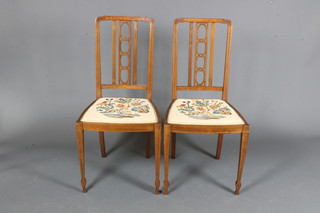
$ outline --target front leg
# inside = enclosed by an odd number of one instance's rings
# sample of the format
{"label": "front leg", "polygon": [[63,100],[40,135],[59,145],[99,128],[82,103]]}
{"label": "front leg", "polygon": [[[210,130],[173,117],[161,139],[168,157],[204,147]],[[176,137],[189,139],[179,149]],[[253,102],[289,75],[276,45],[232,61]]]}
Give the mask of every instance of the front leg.
{"label": "front leg", "polygon": [[170,140],[171,130],[171,125],[166,124],[164,127],[164,194],[167,195],[168,195],[168,191],[169,183],[168,179],[169,159]]}
{"label": "front leg", "polygon": [[241,135],[240,150],[239,155],[238,170],[236,184],[236,189],[235,194],[238,195],[239,195],[241,186],[241,182],[242,174],[244,166],[244,162],[245,162],[247,148],[249,133],[249,126],[246,126],[246,127],[242,133]]}
{"label": "front leg", "polygon": [[82,127],[82,123],[76,123],[77,142],[78,146],[78,151],[80,167],[81,181],[82,188],[82,192],[87,192],[86,186],[85,169],[85,165],[84,160],[85,162],[84,155],[84,132]]}
{"label": "front leg", "polygon": [[161,124],[156,124],[155,126],[154,139],[155,143],[154,147],[155,153],[155,194],[159,194],[160,192],[160,164],[161,146]]}

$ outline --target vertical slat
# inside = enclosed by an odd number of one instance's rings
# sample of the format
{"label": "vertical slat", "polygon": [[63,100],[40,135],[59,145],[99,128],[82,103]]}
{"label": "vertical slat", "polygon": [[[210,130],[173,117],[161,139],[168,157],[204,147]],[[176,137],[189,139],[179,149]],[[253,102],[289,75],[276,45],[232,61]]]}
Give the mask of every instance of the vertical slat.
{"label": "vertical slat", "polygon": [[116,84],[116,28],[117,30],[116,25],[116,21],[112,21],[112,84]]}
{"label": "vertical slat", "polygon": [[196,21],[195,37],[195,46],[194,55],[193,68],[194,66],[193,71],[193,85],[196,86],[198,85],[197,80],[197,72],[198,72],[197,68],[198,54],[197,56],[198,52],[198,46],[199,28],[198,24]]}
{"label": "vertical slat", "polygon": [[95,25],[96,35],[96,96],[97,98],[101,98],[102,96],[101,79],[101,62],[100,45],[100,22],[98,21],[96,21],[96,27]]}
{"label": "vertical slat", "polygon": [[191,86],[192,78],[192,62],[193,58],[192,60],[193,50],[193,32],[194,34],[193,29],[194,23],[192,22],[190,22],[189,33],[189,50],[188,67],[188,86]]}
{"label": "vertical slat", "polygon": [[215,23],[211,23],[211,31],[210,48],[210,56],[209,73],[209,85],[207,86],[213,86],[213,72],[214,56],[214,50],[215,34]]}
{"label": "vertical slat", "polygon": [[122,62],[121,58],[122,56],[122,52],[121,48],[122,42],[121,38],[122,36],[122,21],[119,21],[118,24],[118,38],[117,36],[118,44],[118,74],[117,72],[118,78],[118,84],[122,84],[122,77],[121,79],[122,69],[121,62]]}
{"label": "vertical slat", "polygon": [[208,56],[207,58],[208,54],[207,55],[208,51],[208,43],[209,31],[208,27],[209,29],[209,24],[205,24],[206,32],[205,41],[205,45],[204,60],[204,80],[203,85],[206,86],[207,82],[207,62]]}
{"label": "vertical slat", "polygon": [[173,47],[172,52],[173,50],[172,66],[172,98],[174,101],[177,97],[177,93],[176,89],[177,83],[177,79],[178,61],[178,57],[177,53],[178,45],[178,37],[177,33],[178,29],[178,23],[176,22],[174,23],[173,32]]}
{"label": "vertical slat", "polygon": [[133,46],[134,50],[133,65],[133,84],[136,85],[137,83],[137,66],[138,50],[138,22],[136,21],[134,21],[134,48]]}
{"label": "vertical slat", "polygon": [[152,99],[152,86],[153,68],[153,57],[154,39],[154,23],[152,19],[152,22],[150,22],[149,42],[148,62],[148,76],[147,93],[147,97],[148,99]]}
{"label": "vertical slat", "polygon": [[229,78],[230,60],[230,51],[231,47],[232,31],[232,23],[228,24],[227,34],[226,45],[225,62],[224,69],[224,73],[223,90],[222,99],[225,100],[227,100],[228,92],[228,82]]}
{"label": "vertical slat", "polygon": [[128,35],[129,33],[128,38],[129,36],[128,41],[128,68],[127,70],[128,78],[126,82],[126,84],[131,84],[131,63],[132,65],[131,60],[132,60],[131,56],[132,38],[132,22],[128,22],[128,32],[129,30]]}

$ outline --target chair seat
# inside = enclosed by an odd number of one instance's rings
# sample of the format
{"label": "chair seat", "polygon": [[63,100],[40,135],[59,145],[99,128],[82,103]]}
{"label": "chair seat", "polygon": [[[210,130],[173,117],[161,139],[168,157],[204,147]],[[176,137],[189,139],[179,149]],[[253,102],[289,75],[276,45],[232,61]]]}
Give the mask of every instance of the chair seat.
{"label": "chair seat", "polygon": [[156,111],[151,103],[148,99],[138,98],[109,97],[105,97],[99,99],[93,103],[87,111],[86,111],[81,120],[83,122],[88,122],[111,123],[155,123],[158,121]]}
{"label": "chair seat", "polygon": [[203,125],[238,125],[245,124],[243,120],[233,108],[226,102],[222,100],[218,99],[177,99],[171,106],[168,116],[168,123],[173,124]]}

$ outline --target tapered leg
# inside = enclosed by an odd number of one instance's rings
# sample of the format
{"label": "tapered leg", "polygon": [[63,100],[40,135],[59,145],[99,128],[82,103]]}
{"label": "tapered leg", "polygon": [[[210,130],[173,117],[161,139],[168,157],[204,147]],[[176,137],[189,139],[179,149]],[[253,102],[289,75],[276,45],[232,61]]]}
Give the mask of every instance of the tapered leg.
{"label": "tapered leg", "polygon": [[164,194],[166,195],[168,194],[168,190],[169,184],[168,177],[169,161],[169,157],[170,141],[171,129],[171,125],[166,124],[165,126],[164,124]]}
{"label": "tapered leg", "polygon": [[84,132],[82,128],[82,124],[77,122],[76,127],[77,138],[78,150],[80,166],[81,181],[82,189],[83,192],[87,192],[86,185],[85,171],[84,158]]}
{"label": "tapered leg", "polygon": [[239,157],[238,170],[236,184],[236,189],[235,193],[237,196],[240,192],[241,184],[241,179],[244,166],[245,159],[246,155],[248,140],[249,134],[249,130],[245,130],[241,135],[240,150]]}
{"label": "tapered leg", "polygon": [[146,158],[150,158],[150,139],[151,135],[148,131],[146,134]]}
{"label": "tapered leg", "polygon": [[105,142],[104,136],[104,132],[99,132],[99,136],[100,144],[101,157],[105,158],[106,157]]}
{"label": "tapered leg", "polygon": [[215,159],[219,160],[220,158],[222,146],[223,138],[224,135],[222,134],[218,134],[218,139],[217,143],[216,154]]}
{"label": "tapered leg", "polygon": [[161,146],[161,124],[156,124],[155,129],[154,136],[155,146],[154,144],[155,156],[155,194],[159,194],[160,192],[160,164]]}
{"label": "tapered leg", "polygon": [[174,159],[175,159],[176,153],[176,133],[171,133],[171,158]]}

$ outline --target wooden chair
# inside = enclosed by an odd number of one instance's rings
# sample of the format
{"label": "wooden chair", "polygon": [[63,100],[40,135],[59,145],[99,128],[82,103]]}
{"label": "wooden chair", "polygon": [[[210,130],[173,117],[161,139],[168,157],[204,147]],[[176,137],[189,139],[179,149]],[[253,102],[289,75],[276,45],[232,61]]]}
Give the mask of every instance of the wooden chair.
{"label": "wooden chair", "polygon": [[[153,55],[154,33],[154,19],[145,17],[112,16],[104,16],[102,17],[97,17],[95,22],[96,38],[96,100],[91,103],[84,111],[76,122],[76,128],[80,166],[82,191],[87,192],[86,185],[84,158],[84,130],[99,132],[101,156],[106,157],[104,137],[104,132],[147,132],[146,149],[146,157],[150,158],[150,133],[153,132],[155,144],[155,193],[159,193],[160,179],[159,181],[160,163],[161,141],[161,119],[158,111],[152,101],[152,77]],[[101,65],[101,51],[101,42],[104,38],[100,39],[101,32],[100,28],[102,23],[109,23],[111,29],[112,39],[111,50],[112,48],[112,59],[107,63],[112,64],[111,77],[112,75],[112,83],[108,84],[102,84]],[[150,26],[147,37],[148,41],[147,46],[147,73],[143,73],[147,76],[146,85],[139,85],[137,80],[138,72],[138,28],[144,23]],[[102,89],[119,89],[146,90],[146,98],[109,97],[102,97]]]}
{"label": "wooden chair", "polygon": [[[171,137],[171,157],[175,159],[176,133],[218,134],[218,141],[215,159],[219,159],[222,145],[223,135],[229,133],[241,133],[240,152],[235,194],[238,194],[241,186],[241,179],[246,153],[250,126],[236,109],[227,102],[230,56],[231,39],[232,33],[232,25],[230,20],[222,19],[179,18],[174,21],[173,35],[172,80],[172,101],[167,111],[164,127],[164,194],[168,194],[169,183],[168,178],[170,140]],[[226,40],[225,56],[222,86],[213,86],[213,77],[215,37],[217,24],[222,24],[227,27]],[[188,69],[187,77],[188,81],[187,85],[181,86],[177,86],[178,78],[178,26],[183,23],[187,24],[189,28],[188,59]],[[222,92],[222,99],[177,99],[177,91],[193,91],[218,91]],[[200,36],[200,30],[204,31]]]}

